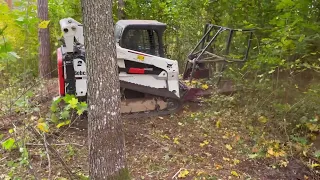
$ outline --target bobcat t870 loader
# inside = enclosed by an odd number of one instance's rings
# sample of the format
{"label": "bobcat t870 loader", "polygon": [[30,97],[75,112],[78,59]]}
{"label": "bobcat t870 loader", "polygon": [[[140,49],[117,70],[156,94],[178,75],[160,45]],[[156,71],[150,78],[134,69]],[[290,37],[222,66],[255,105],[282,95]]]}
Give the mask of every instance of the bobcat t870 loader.
{"label": "bobcat t870 loader", "polygon": [[[153,20],[120,20],[115,24],[114,31],[114,37],[116,41],[117,63],[118,65],[121,95],[121,112],[124,117],[138,117],[145,116],[164,115],[173,113],[180,109],[184,100],[191,100],[203,94],[202,90],[198,88],[190,88],[179,80],[179,69],[178,62],[167,58],[164,49],[163,34],[166,29],[166,24]],[[63,35],[63,45],[57,49],[58,72],[59,82],[59,95],[73,94],[80,99],[86,99],[87,93],[87,80],[83,30],[82,24],[71,18],[60,19],[60,24]],[[206,51],[220,32],[229,30],[231,35],[235,30],[208,24],[203,37],[188,57],[185,71],[183,74],[184,79],[192,80],[192,78],[206,78],[209,76],[208,72],[207,62],[216,62],[215,60],[223,61],[225,58]],[[210,37],[215,26],[220,28],[215,36]],[[249,37],[249,47],[251,39]],[[195,52],[198,48],[199,51]]]}

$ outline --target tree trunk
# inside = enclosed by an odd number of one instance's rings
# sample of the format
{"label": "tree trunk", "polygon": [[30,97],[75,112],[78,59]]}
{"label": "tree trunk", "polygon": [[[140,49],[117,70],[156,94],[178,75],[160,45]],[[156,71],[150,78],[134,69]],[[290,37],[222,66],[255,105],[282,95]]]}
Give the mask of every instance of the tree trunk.
{"label": "tree trunk", "polygon": [[125,4],[124,0],[118,0],[118,18],[119,20],[124,19],[125,19],[125,11],[124,13]]}
{"label": "tree trunk", "polygon": [[[49,29],[48,27],[46,28],[39,28],[38,31],[38,36],[40,45],[39,46],[39,69],[40,77],[43,78],[51,78],[50,52],[50,40]],[[48,0],[39,0],[37,1],[38,13],[38,17],[40,20],[41,21],[48,20]]]}
{"label": "tree trunk", "polygon": [[125,157],[125,145],[122,118],[120,116],[120,84],[118,74],[118,68],[116,60],[116,49],[114,35],[112,12],[112,0],[82,0],[83,19],[86,55],[88,82],[88,119],[89,157],[89,171],[90,179],[96,180],[109,179],[115,179],[124,180],[129,179],[129,174],[126,166]]}
{"label": "tree trunk", "polygon": [[12,0],[6,0],[7,3],[10,10],[14,7],[13,6]]}

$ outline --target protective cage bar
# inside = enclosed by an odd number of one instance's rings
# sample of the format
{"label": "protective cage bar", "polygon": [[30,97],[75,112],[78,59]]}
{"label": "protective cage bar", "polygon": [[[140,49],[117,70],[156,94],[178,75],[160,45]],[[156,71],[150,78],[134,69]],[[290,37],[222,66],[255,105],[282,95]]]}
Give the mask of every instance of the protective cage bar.
{"label": "protective cage bar", "polygon": [[[207,23],[204,29],[204,34],[200,40],[188,55],[188,59],[185,68],[183,78],[185,79],[189,78],[190,83],[194,77],[195,70],[197,66],[203,67],[205,63],[212,63],[223,62],[220,74],[225,70],[226,62],[245,62],[248,58],[250,48],[253,35],[254,29],[234,29],[213,24]],[[247,43],[247,48],[245,52],[244,58],[242,60],[238,59],[229,59],[225,56],[229,55],[231,43],[234,36],[235,32],[244,32],[249,33],[249,37]],[[206,51],[215,41],[218,37],[223,31],[228,31],[226,42],[226,46],[225,53],[219,56],[213,52]],[[209,58],[202,58],[203,54],[209,55]],[[217,82],[217,84],[220,82],[221,76],[220,76]],[[212,32],[215,35],[211,36]],[[197,49],[201,49],[197,51]]]}

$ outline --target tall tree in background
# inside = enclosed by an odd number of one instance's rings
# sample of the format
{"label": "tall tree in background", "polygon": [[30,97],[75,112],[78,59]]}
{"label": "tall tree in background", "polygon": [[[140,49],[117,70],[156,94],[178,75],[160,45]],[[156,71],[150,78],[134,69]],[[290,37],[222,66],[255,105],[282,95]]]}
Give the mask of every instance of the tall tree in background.
{"label": "tall tree in background", "polygon": [[[38,36],[40,45],[39,46],[39,69],[40,77],[43,78],[51,78],[51,72],[50,74],[51,69],[50,64],[50,39],[49,28],[47,27],[45,28],[39,28],[38,31]],[[38,13],[38,17],[40,20],[41,21],[47,21],[48,19],[48,0],[38,0],[37,3]]]}
{"label": "tall tree in background", "polygon": [[124,19],[125,19],[125,11],[124,13],[125,4],[124,0],[118,0],[118,18],[119,20]]}
{"label": "tall tree in background", "polygon": [[9,8],[12,9],[13,5],[12,0],[6,0],[7,3]]}
{"label": "tall tree in background", "polygon": [[88,121],[89,125],[88,129],[89,147],[89,169],[90,179],[96,180],[107,179],[119,179],[124,180],[128,179],[129,174],[125,162],[125,145],[123,128],[123,124],[120,115],[120,84],[118,74],[118,69],[116,61],[116,49],[114,35],[112,9],[112,0],[82,0],[83,18],[84,31],[86,55],[88,79]]}

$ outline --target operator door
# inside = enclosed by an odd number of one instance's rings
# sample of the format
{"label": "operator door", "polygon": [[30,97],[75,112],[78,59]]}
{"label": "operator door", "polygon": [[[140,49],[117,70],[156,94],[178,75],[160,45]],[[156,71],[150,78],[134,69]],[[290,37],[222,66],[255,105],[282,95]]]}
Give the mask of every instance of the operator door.
{"label": "operator door", "polygon": [[140,52],[157,56],[163,56],[161,49],[158,33],[154,30],[150,29],[130,29],[128,30],[127,30],[122,39],[122,41],[121,46],[124,48]]}

